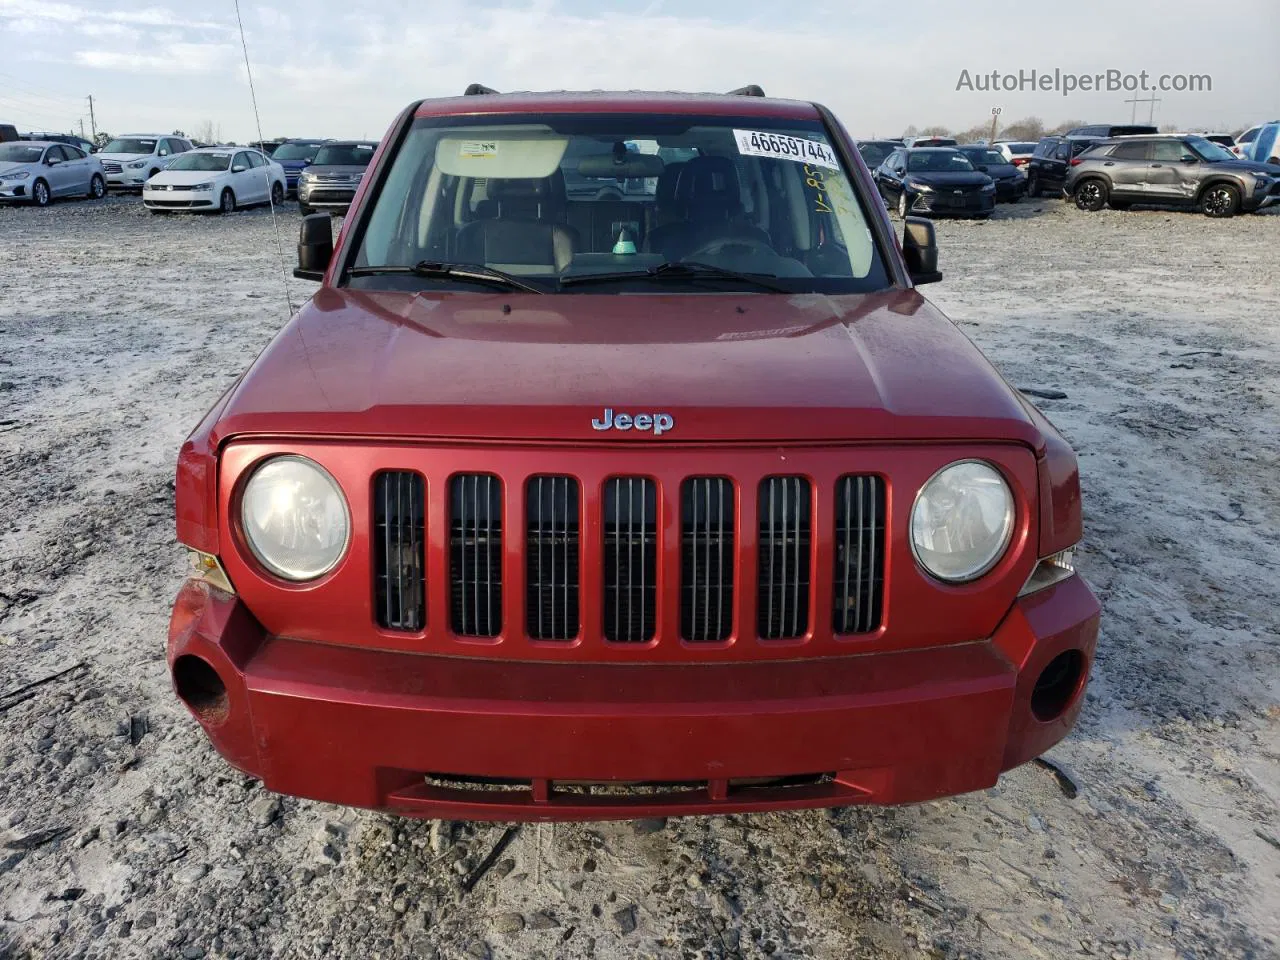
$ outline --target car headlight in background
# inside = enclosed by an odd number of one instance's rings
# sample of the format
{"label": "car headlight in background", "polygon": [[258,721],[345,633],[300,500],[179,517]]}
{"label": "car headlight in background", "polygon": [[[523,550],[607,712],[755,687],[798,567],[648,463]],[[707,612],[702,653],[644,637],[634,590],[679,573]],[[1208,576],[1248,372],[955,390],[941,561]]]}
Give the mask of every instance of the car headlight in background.
{"label": "car headlight in background", "polygon": [[346,500],[336,481],[319,465],[301,456],[286,455],[272,458],[257,467],[244,489],[240,508],[242,529],[246,540],[255,557],[271,572],[285,579],[297,582],[316,579],[334,568],[346,552],[350,533],[350,515]]}
{"label": "car headlight in background", "polygon": [[212,189],[214,185],[212,181],[209,181],[201,183],[195,184],[189,188],[193,191],[208,191]]}
{"label": "car headlight in background", "polygon": [[1007,483],[995,468],[983,461],[967,460],[953,463],[934,474],[918,493],[911,514],[911,543],[916,560],[927,573],[946,582],[961,583],[973,580],[990,570],[1004,554],[1012,537],[1015,518],[1014,500]]}
{"label": "car headlight in background", "polygon": [[904,185],[906,188],[920,192],[933,192],[933,187],[925,183],[910,179],[908,179]]}
{"label": "car headlight in background", "polygon": [[146,160],[141,160],[139,161],[133,162],[126,164],[127,168],[132,169],[141,169],[146,166],[147,162]]}
{"label": "car headlight in background", "polygon": [[28,179],[30,175],[29,171],[13,171],[15,172],[0,173],[0,180],[23,180]]}
{"label": "car headlight in background", "polygon": [[994,192],[996,188],[995,182],[986,184],[982,188],[982,192]]}

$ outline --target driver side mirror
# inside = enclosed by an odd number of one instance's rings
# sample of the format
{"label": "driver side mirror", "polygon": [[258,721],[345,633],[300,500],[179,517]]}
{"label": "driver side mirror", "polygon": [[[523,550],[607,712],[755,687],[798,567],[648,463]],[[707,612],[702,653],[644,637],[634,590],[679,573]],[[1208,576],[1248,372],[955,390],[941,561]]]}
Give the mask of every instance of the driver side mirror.
{"label": "driver side mirror", "polygon": [[929,219],[914,217],[906,217],[903,238],[903,254],[910,278],[915,285],[942,281],[942,274],[937,270],[938,253],[934,224]]}
{"label": "driver side mirror", "polygon": [[298,255],[298,265],[292,273],[297,278],[318,281],[322,280],[333,254],[332,222],[328,212],[311,214],[303,218],[301,222],[297,249]]}
{"label": "driver side mirror", "polygon": [[1180,160],[1184,163],[1194,163],[1198,161],[1198,159],[1196,156],[1189,154],[1183,154]]}
{"label": "driver side mirror", "polygon": [[58,164],[62,162],[60,158],[52,156],[46,157],[45,164],[51,167]]}
{"label": "driver side mirror", "polygon": [[231,167],[231,172],[236,173],[244,172],[248,168],[242,164],[238,164]]}

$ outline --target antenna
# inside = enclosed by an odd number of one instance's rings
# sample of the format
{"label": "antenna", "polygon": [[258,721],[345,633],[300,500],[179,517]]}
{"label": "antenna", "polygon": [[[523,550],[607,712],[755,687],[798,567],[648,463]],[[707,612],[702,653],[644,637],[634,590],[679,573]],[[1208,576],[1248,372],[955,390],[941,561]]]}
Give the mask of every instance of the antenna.
{"label": "antenna", "polygon": [[[294,312],[288,278],[280,235],[277,212],[274,204],[273,189],[268,188],[268,197],[280,266],[290,318]],[[262,130],[245,37],[240,11],[239,0],[234,0],[235,10],[246,68],[259,143],[262,141]]]}

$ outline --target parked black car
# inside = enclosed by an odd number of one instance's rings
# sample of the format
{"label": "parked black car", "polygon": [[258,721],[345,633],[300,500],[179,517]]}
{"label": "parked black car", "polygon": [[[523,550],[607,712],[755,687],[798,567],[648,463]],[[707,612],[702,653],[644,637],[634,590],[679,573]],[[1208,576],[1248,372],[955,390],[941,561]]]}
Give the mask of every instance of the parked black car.
{"label": "parked black car", "polygon": [[1267,164],[1237,159],[1230,151],[1200,136],[1156,136],[1110,139],[1099,143],[1077,158],[1064,187],[1081,210],[1096,211],[1109,204],[1116,209],[1125,209],[1134,203],[1194,206],[1210,217],[1229,217],[1240,211],[1250,212],[1280,202],[1280,170]]}
{"label": "parked black car", "polygon": [[883,140],[859,140],[856,144],[859,152],[868,169],[873,171],[895,150],[900,149],[903,145],[901,141]]}
{"label": "parked black car", "polygon": [[97,153],[97,146],[90,141],[75,135],[65,134],[30,132],[22,135],[22,139],[29,141],[54,142],[74,146],[86,153]]}
{"label": "parked black car", "polygon": [[1037,197],[1043,192],[1057,193],[1063,186],[1070,170],[1071,161],[1090,146],[1097,142],[1097,138],[1062,136],[1049,136],[1041,139],[1026,166],[1028,196]]}
{"label": "parked black car", "polygon": [[996,183],[996,202],[1016,202],[1025,194],[1027,181],[1024,174],[998,150],[982,145],[966,145],[955,148],[969,160],[976,170],[986,174]]}
{"label": "parked black car", "polygon": [[300,213],[304,216],[320,210],[342,215],[346,213],[365,172],[378,146],[378,142],[364,141],[330,141],[320,147],[311,163],[300,172],[297,184],[297,194]]}
{"label": "parked black car", "polygon": [[1149,135],[1158,134],[1156,126],[1135,124],[1094,124],[1073,128],[1067,132],[1066,137],[1087,137],[1095,139],[1105,139],[1114,137],[1134,135]]}
{"label": "parked black car", "polygon": [[967,216],[987,219],[994,209],[996,189],[994,181],[987,175],[977,170],[964,155],[954,148],[898,148],[886,158],[873,174],[882,197],[888,205],[895,206],[900,216],[905,217],[912,214]]}
{"label": "parked black car", "polygon": [[8,124],[0,123],[0,143],[17,141],[21,138],[15,126]]}

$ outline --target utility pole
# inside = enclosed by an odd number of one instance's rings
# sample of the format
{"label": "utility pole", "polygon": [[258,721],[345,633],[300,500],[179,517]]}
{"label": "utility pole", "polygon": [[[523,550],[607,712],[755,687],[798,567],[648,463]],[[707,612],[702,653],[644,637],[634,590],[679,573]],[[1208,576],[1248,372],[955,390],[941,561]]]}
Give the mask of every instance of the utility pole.
{"label": "utility pole", "polygon": [[82,116],[79,120],[80,133],[81,139],[85,139],[84,128],[84,120]]}
{"label": "utility pole", "polygon": [[988,142],[988,146],[994,143],[997,135],[997,129],[998,119],[1002,111],[1002,107],[996,106],[991,109],[992,118],[991,127],[991,133]]}
{"label": "utility pole", "polygon": [[97,133],[96,126],[96,121],[94,113],[93,95],[88,95],[87,99],[90,113],[91,127],[93,138],[96,142]]}

